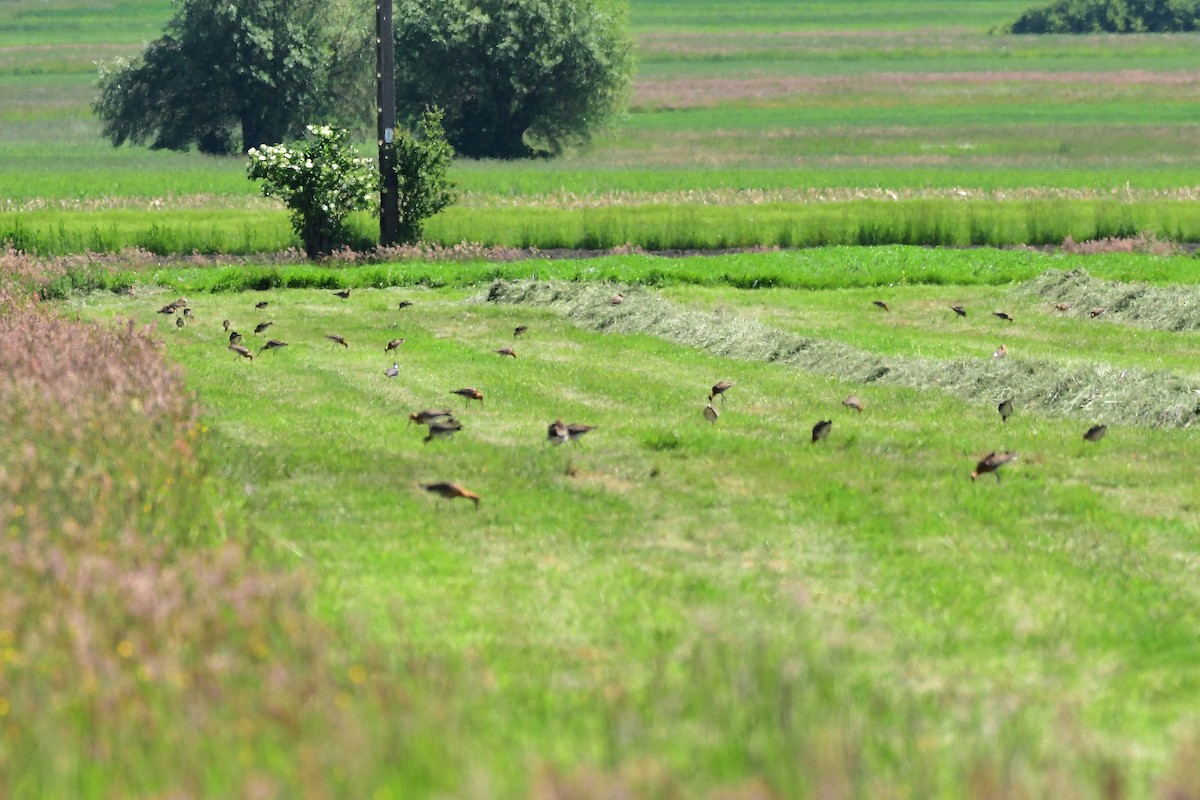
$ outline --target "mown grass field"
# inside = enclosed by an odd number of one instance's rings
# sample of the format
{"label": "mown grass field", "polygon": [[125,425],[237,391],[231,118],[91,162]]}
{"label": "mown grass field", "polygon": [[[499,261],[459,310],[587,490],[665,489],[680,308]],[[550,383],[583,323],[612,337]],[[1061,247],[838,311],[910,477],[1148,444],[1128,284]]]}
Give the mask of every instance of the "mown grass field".
{"label": "mown grass field", "polygon": [[[465,192],[461,204],[433,221],[427,235],[443,245],[475,240],[514,246],[602,248],[628,242],[652,249],[761,245],[808,246],[833,243],[976,244],[1043,244],[1138,232],[1179,241],[1197,241],[1200,222],[1192,207],[1200,176],[1191,102],[1197,82],[1193,36],[1013,37],[990,33],[1028,5],[1019,1],[910,6],[871,0],[837,6],[777,1],[736,8],[724,3],[633,2],[628,13],[638,58],[629,114],[589,147],[547,163],[458,162],[452,175]],[[105,11],[70,1],[50,7],[22,0],[0,8],[0,83],[10,100],[1,111],[0,237],[49,253],[140,246],[159,252],[272,249],[291,238],[282,209],[257,197],[240,160],[109,147],[89,111],[97,60],[133,54],[171,12],[165,0],[125,0]],[[883,214],[899,216],[905,224],[880,226]],[[368,242],[375,228],[365,220],[358,226]],[[1030,201],[1041,225],[1029,230]],[[247,221],[263,235],[246,234]]]}
{"label": "mown grass field", "polygon": [[[441,711],[408,723],[453,745],[437,767],[417,755],[399,771],[406,792],[518,797],[539,786],[582,797],[611,781],[640,796],[695,796],[723,789],[767,796],[1035,796],[1065,784],[1086,798],[1115,780],[1119,796],[1150,796],[1170,785],[1195,722],[1197,601],[1192,578],[1200,500],[1186,465],[1194,456],[1194,433],[1179,427],[1120,423],[1102,399],[1086,408],[1045,407],[1021,394],[1025,364],[1066,374],[1084,362],[1197,384],[1200,376],[1189,356],[1200,333],[1154,331],[1084,314],[1061,314],[1025,284],[979,284],[968,254],[958,254],[957,283],[748,291],[716,286],[633,287],[619,307],[607,302],[624,283],[558,284],[559,301],[512,283],[488,302],[488,286],[359,288],[343,301],[324,288],[197,294],[199,272],[161,273],[134,297],[90,294],[64,306],[90,319],[155,321],[160,305],[186,290],[196,319],[184,328],[162,324],[168,356],[181,363],[204,408],[218,484],[249,522],[261,558],[316,575],[316,607],[326,620],[347,620],[362,641],[437,665],[445,682]],[[728,354],[770,347],[797,331],[821,346],[848,345],[892,360],[979,372],[975,394],[837,378],[838,360],[807,366]],[[451,406],[465,427],[453,440],[425,443],[409,412]],[[225,318],[258,349],[269,335],[289,344],[245,362],[226,349]],[[419,483],[455,480],[483,496],[479,509],[430,497]],[[999,480],[968,478],[981,454],[1008,448],[1021,454]],[[544,429],[556,417],[598,426],[578,443],[551,446]],[[701,416],[709,386],[720,378],[736,381],[714,425]],[[1001,424],[995,398],[1010,390],[1019,397],[1016,417]],[[1082,431],[1101,420],[1113,422],[1107,439],[1086,444]],[[813,445],[809,429],[821,418],[835,421],[829,439]],[[486,400],[468,405],[450,390],[479,387]],[[849,393],[866,401],[861,416],[840,404]],[[407,340],[393,357],[383,344],[400,335]],[[1004,363],[990,357],[1001,340],[1010,348]],[[330,332],[347,337],[348,350],[323,338]],[[956,302],[970,309],[961,321],[946,307]],[[990,316],[997,307],[1012,313],[1014,324]],[[275,322],[261,337],[249,331],[266,319]],[[1035,256],[1033,267],[1070,260]],[[516,360],[492,352],[515,345]],[[870,305],[884,295],[891,313]]]}

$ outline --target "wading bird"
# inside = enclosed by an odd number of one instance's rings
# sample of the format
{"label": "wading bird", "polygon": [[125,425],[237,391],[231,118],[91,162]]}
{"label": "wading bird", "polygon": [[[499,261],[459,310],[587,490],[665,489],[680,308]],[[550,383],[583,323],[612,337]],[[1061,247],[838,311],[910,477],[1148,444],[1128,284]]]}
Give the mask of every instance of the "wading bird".
{"label": "wading bird", "polygon": [[842,402],[843,405],[853,409],[860,413],[864,410],[865,406],[862,400],[856,396],[852,395],[845,398]]}
{"label": "wading bird", "polygon": [[890,308],[888,304],[884,301],[880,300],[873,300],[872,304],[886,312],[890,312]]}
{"label": "wading bird", "polygon": [[451,393],[462,396],[468,400],[477,400],[483,403],[483,394],[474,388],[470,387],[451,391]]}
{"label": "wading bird", "polygon": [[166,315],[173,315],[177,311],[175,304],[168,304],[159,309],[158,313]]}
{"label": "wading bird", "polygon": [[708,399],[710,403],[719,395],[724,403],[726,401],[725,392],[734,386],[734,382],[726,380],[721,380],[712,386],[710,394]]}
{"label": "wading bird", "polygon": [[977,464],[975,469],[971,474],[971,478],[974,482],[980,475],[988,473],[995,473],[998,483],[1000,479],[998,470],[1003,466],[1009,462],[1017,459],[1017,453],[1009,451],[1001,453],[991,452],[980,460]]}
{"label": "wading bird", "polygon": [[609,304],[614,306],[619,305],[624,302],[625,298],[624,293],[617,293],[608,301]]}
{"label": "wading bird", "polygon": [[242,336],[239,332],[235,331],[231,331],[229,338],[229,344],[232,345],[239,344],[242,340]]}
{"label": "wading bird", "polygon": [[832,424],[832,420],[821,420],[812,428],[812,442],[815,443],[827,437],[831,430]]}
{"label": "wading bird", "polygon": [[397,338],[389,341],[385,347],[385,352],[388,352],[392,350],[397,348],[402,345],[406,342],[406,338]]}
{"label": "wading bird", "polygon": [[1002,320],[1012,322],[1014,321],[1013,317],[1007,313],[1003,311],[995,311],[993,315]]}
{"label": "wading bird", "polygon": [[1007,353],[1007,348],[1003,343],[993,352],[992,357],[998,359],[1006,357]]}
{"label": "wading bird", "polygon": [[192,310],[188,307],[183,307],[183,316],[189,319],[189,320],[193,318],[193,314]]}
{"label": "wading bird", "polygon": [[272,325],[274,324],[273,321],[259,323],[255,328],[254,333],[259,335],[261,334]]}
{"label": "wading bird", "polygon": [[333,334],[326,334],[325,338],[331,340],[335,345],[340,345],[348,349],[348,344],[345,339],[341,335]]}
{"label": "wading bird", "polygon": [[334,295],[342,299],[348,299],[351,293],[351,289],[349,288],[339,291],[333,292]]}
{"label": "wading bird", "polygon": [[567,426],[568,438],[572,441],[577,441],[585,434],[595,429],[595,426],[579,423],[572,423]]}
{"label": "wading bird", "polygon": [[448,409],[441,410],[433,409],[427,409],[409,414],[409,424],[416,422],[421,425],[426,425],[435,420],[445,417],[452,417],[452,411]]}
{"label": "wading bird", "polygon": [[264,300],[265,301],[260,301],[255,304],[255,308],[260,310],[266,308],[269,304],[269,302]]}
{"label": "wading bird", "polygon": [[954,305],[949,308],[959,317],[966,317],[967,313],[965,309],[962,305]]}
{"label": "wading bird", "polygon": [[1056,311],[1061,312],[1065,312],[1071,308],[1071,304],[1067,303],[1057,303],[1054,307]]}
{"label": "wading bird", "polygon": [[519,325],[514,328],[514,332],[513,334],[514,338],[518,337],[527,331],[528,327],[524,325]]}
{"label": "wading bird", "polygon": [[1107,307],[1096,307],[1089,310],[1089,317],[1093,319],[1103,314],[1107,311]]}
{"label": "wading bird", "polygon": [[1002,421],[1006,423],[1008,419],[1014,412],[1014,408],[1012,399],[1007,399],[998,404],[998,411],[1002,418]]}
{"label": "wading bird", "polygon": [[226,319],[222,322],[223,326],[223,330],[227,332],[231,329],[231,324],[230,320]]}
{"label": "wading bird", "polygon": [[428,433],[423,442],[426,444],[436,438],[443,438],[451,436],[462,429],[462,423],[452,418],[441,421],[431,421],[428,425]]}
{"label": "wading bird", "polygon": [[410,301],[400,301],[398,304],[398,310],[402,310],[406,308],[410,307],[414,304]]}
{"label": "wading bird", "polygon": [[1107,432],[1107,425],[1099,424],[1091,427],[1084,433],[1083,437],[1085,441],[1097,442],[1104,438]]}
{"label": "wading bird", "polygon": [[466,489],[457,483],[445,482],[434,483],[422,485],[422,488],[429,492],[439,495],[442,499],[451,500],[458,498],[470,499],[474,504],[477,511],[481,499],[479,495]]}
{"label": "wading bird", "polygon": [[229,344],[228,349],[245,358],[253,361],[254,356],[248,348],[238,344]]}
{"label": "wading bird", "polygon": [[186,325],[184,318],[180,317],[176,317],[176,324],[177,328],[181,329]]}
{"label": "wading bird", "polygon": [[279,340],[270,339],[260,348],[259,355],[264,350],[275,350],[287,346],[287,343]]}
{"label": "wading bird", "polygon": [[385,371],[385,375],[390,378],[396,378],[399,372],[398,361]]}
{"label": "wading bird", "polygon": [[710,404],[706,405],[703,412],[705,419],[711,423],[715,423],[719,416],[717,410]]}
{"label": "wading bird", "polygon": [[505,347],[492,351],[502,356],[508,356],[517,359],[517,354],[514,348],[510,347]]}

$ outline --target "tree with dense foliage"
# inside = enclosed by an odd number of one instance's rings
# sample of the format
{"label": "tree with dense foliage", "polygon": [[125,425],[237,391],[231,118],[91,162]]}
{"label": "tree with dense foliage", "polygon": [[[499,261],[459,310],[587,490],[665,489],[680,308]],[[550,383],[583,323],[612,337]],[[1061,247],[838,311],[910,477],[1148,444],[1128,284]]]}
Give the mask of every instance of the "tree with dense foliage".
{"label": "tree with dense foliage", "polygon": [[103,133],[116,147],[126,142],[182,151],[194,146],[204,153],[221,154],[247,150],[254,145],[297,138],[304,132],[304,121],[332,110],[323,87],[337,62],[336,37],[328,26],[332,7],[327,0],[181,0],[163,35],[132,62],[123,60],[102,68],[95,110],[103,122]]}
{"label": "tree with dense foliage", "polygon": [[1027,10],[1007,31],[1016,34],[1047,33],[1145,33],[1188,32],[1200,30],[1200,0],[1058,0],[1050,5]]}
{"label": "tree with dense foliage", "polygon": [[413,124],[427,106],[445,109],[444,125],[449,142],[461,156],[513,158],[559,154],[567,145],[584,142],[623,107],[632,71],[631,48],[619,11],[596,0],[397,0],[395,16],[397,108]]}

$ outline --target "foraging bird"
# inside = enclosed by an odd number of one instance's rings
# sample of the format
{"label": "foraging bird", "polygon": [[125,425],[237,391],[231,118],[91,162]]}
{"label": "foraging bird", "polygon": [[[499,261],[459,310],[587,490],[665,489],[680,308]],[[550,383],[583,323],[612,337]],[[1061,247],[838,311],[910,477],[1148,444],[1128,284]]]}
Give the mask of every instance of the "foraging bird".
{"label": "foraging bird", "polygon": [[1006,346],[1002,343],[993,353],[992,357],[997,359],[1006,357],[1007,351]]}
{"label": "foraging bird", "polygon": [[1071,308],[1073,304],[1065,303],[1057,303],[1054,307],[1056,311],[1061,312],[1065,312]]}
{"label": "foraging bird", "polygon": [[434,420],[452,416],[452,411],[448,409],[441,410],[433,409],[426,409],[426,410],[415,412],[409,415],[409,424],[416,422],[421,425],[427,425]]}
{"label": "foraging bird", "polygon": [[1011,398],[1003,401],[998,405],[998,411],[1001,416],[1004,423],[1006,423],[1008,419],[1014,412],[1014,406]]}
{"label": "foraging bird", "polygon": [[463,389],[453,390],[451,393],[459,395],[469,400],[477,400],[483,403],[483,394],[474,388],[461,388]]}
{"label": "foraging bird", "polygon": [[223,322],[223,330],[227,332],[231,329],[231,324],[230,320],[226,319]]}
{"label": "foraging bird", "polygon": [[275,350],[287,346],[287,343],[279,340],[270,339],[260,348],[259,355],[264,350]]}
{"label": "foraging bird", "polygon": [[1001,311],[996,311],[992,313],[994,317],[995,316],[1002,320],[1013,322],[1014,320],[1012,316],[1005,312]]}
{"label": "foraging bird", "polygon": [[390,378],[396,378],[399,372],[398,361],[385,371],[385,375]]}
{"label": "foraging bird", "polygon": [[719,395],[724,403],[726,400],[724,393],[734,386],[734,382],[726,380],[721,380],[712,386],[709,398],[708,397],[710,404]]}
{"label": "foraging bird", "polygon": [[404,338],[397,338],[389,341],[385,347],[385,352],[388,352],[399,347],[400,346],[405,343],[406,339]]}
{"label": "foraging bird", "polygon": [[171,304],[178,308],[188,306],[188,301],[185,297],[180,297]]}
{"label": "foraging bird", "polygon": [[949,308],[953,310],[958,317],[966,317],[967,313],[965,309],[962,305],[954,305]]}
{"label": "foraging bird", "polygon": [[547,429],[547,437],[550,442],[557,445],[569,440],[569,431],[567,426],[563,423],[561,419],[557,419],[549,425]]}
{"label": "foraging bird", "polygon": [[274,324],[273,321],[259,323],[255,328],[254,331],[255,334],[261,334],[269,327]]}
{"label": "foraging bird", "polygon": [[330,340],[336,345],[340,345],[348,349],[348,344],[345,339],[341,335],[333,334],[326,334],[325,337]]}
{"label": "foraging bird", "polygon": [[510,356],[515,359],[517,358],[517,354],[514,348],[510,347],[505,347],[492,351],[502,356]]}
{"label": "foraging bird", "polygon": [[410,301],[400,301],[398,304],[398,310],[402,310],[406,308],[410,307],[414,304]]}
{"label": "foraging bird", "polygon": [[260,310],[266,308],[269,304],[269,302],[264,300],[265,301],[260,301],[255,304],[255,308]]}
{"label": "foraging bird", "polygon": [[428,425],[428,433],[423,442],[427,444],[435,438],[448,437],[462,429],[462,423],[452,418],[441,421],[431,421]]}
{"label": "foraging bird", "polygon": [[815,443],[827,437],[832,427],[832,420],[821,420],[812,428],[812,442]]}
{"label": "foraging bird", "polygon": [[335,296],[337,296],[343,299],[348,299],[352,289],[348,288],[343,290],[334,292]]}
{"label": "foraging bird", "polygon": [[710,402],[704,409],[703,413],[706,420],[713,424],[718,419],[719,415],[716,409],[712,406]]}
{"label": "foraging bird", "polygon": [[890,308],[886,302],[881,300],[873,300],[872,304],[886,312],[890,312]]}
{"label": "foraging bird", "polygon": [[568,438],[574,442],[590,431],[595,429],[595,426],[579,423],[572,423],[567,426]]}
{"label": "foraging bird", "polygon": [[1099,424],[1091,427],[1084,433],[1083,437],[1085,441],[1097,442],[1104,438],[1107,432],[1107,425]]}
{"label": "foraging bird", "polygon": [[176,324],[177,328],[181,329],[186,325],[185,320],[181,317],[176,317]]}
{"label": "foraging bird", "polygon": [[252,360],[254,357],[248,348],[238,344],[229,344],[228,349],[245,358]]}
{"label": "foraging bird", "polygon": [[854,409],[861,414],[865,407],[863,401],[856,396],[852,395],[845,398],[842,402],[843,405]]}
{"label": "foraging bird", "polygon": [[173,304],[168,304],[159,309],[158,313],[166,315],[173,315],[176,311],[176,306]]}
{"label": "foraging bird", "polygon": [[528,327],[524,325],[519,325],[514,328],[514,332],[513,334],[514,338],[518,337],[527,331]]}
{"label": "foraging bird", "polygon": [[466,489],[457,483],[444,482],[422,485],[422,488],[443,498],[448,500],[452,500],[458,498],[462,498],[470,500],[474,503],[477,511],[481,499],[479,495]]}
{"label": "foraging bird", "polygon": [[619,305],[624,301],[625,297],[623,293],[617,293],[608,301],[610,305],[616,306]]}
{"label": "foraging bird", "polygon": [[239,344],[242,340],[242,335],[236,331],[231,331],[229,338],[229,344],[232,345]]}
{"label": "foraging bird", "polygon": [[1004,465],[1012,461],[1017,459],[1017,454],[1011,451],[1007,452],[999,453],[993,451],[981,459],[977,464],[975,469],[971,474],[971,478],[974,482],[980,474],[995,473],[998,483],[1000,479],[998,470]]}
{"label": "foraging bird", "polygon": [[187,307],[183,307],[183,316],[190,319],[193,317],[193,313],[191,309]]}
{"label": "foraging bird", "polygon": [[1090,309],[1089,313],[1089,317],[1093,319],[1103,314],[1107,311],[1107,307],[1098,307]]}

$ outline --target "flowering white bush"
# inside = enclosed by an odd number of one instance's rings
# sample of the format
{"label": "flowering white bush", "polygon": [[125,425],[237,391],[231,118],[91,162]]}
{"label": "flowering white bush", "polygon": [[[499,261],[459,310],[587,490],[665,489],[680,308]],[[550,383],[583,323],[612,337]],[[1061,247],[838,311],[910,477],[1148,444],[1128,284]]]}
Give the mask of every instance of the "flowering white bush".
{"label": "flowering white bush", "polygon": [[372,159],[358,157],[356,149],[348,143],[348,132],[330,127],[308,125],[307,140],[301,148],[295,149],[282,145],[266,145],[248,150],[248,178],[262,181],[263,196],[278,197],[289,207],[293,229],[302,240],[307,254],[311,259],[330,253],[346,239],[345,218],[353,211],[371,209],[377,205],[379,186]]}

